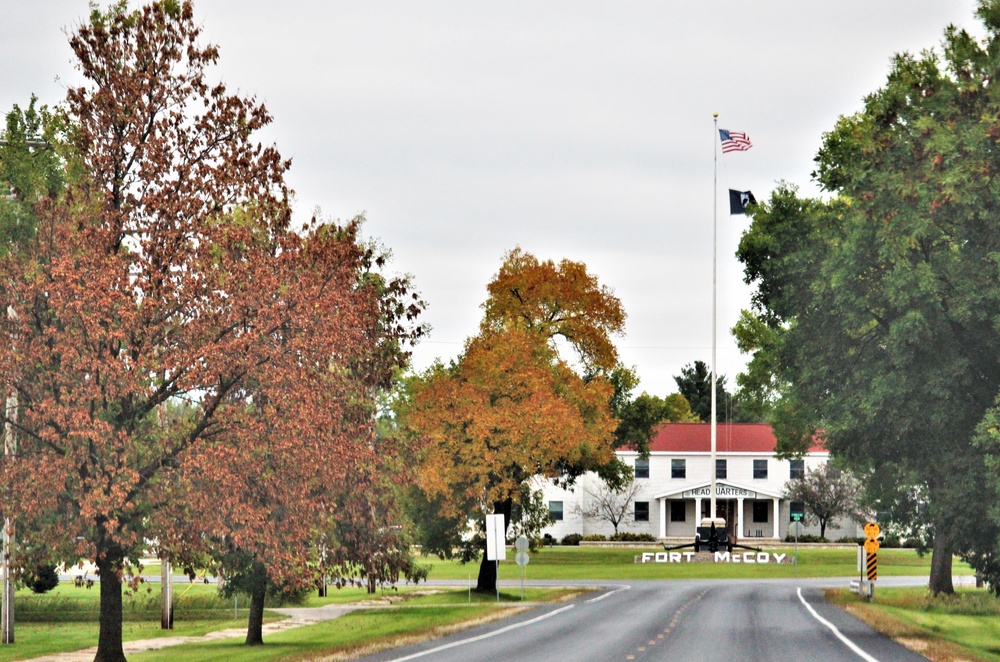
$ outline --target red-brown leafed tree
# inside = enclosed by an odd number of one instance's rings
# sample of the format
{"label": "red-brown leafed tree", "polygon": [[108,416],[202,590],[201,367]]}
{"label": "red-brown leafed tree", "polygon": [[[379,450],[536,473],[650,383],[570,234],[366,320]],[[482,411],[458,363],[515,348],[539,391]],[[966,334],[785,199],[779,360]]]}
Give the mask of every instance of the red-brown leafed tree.
{"label": "red-brown leafed tree", "polygon": [[[362,285],[364,256],[353,234],[319,229],[307,240],[289,231],[288,193],[282,178],[288,165],[273,147],[260,147],[251,136],[271,120],[263,105],[206,83],[204,70],[218,59],[214,46],[200,46],[191,4],[165,0],[132,12],[122,3],[92,17],[70,40],[87,85],[69,91],[68,107],[80,169],[63,196],[38,205],[39,231],[22,255],[0,263],[0,294],[9,307],[0,331],[0,370],[9,394],[17,393],[18,411],[4,414],[4,422],[17,427],[18,455],[3,460],[4,514],[28,524],[29,544],[47,545],[68,559],[94,560],[101,577],[101,616],[97,660],[121,660],[122,577],[125,559],[136,556],[150,535],[184,538],[178,520],[159,516],[185,497],[199,513],[200,486],[215,485],[216,510],[236,513],[247,501],[238,493],[256,462],[275,461],[282,483],[261,469],[256,481],[287,504],[323,477],[319,455],[332,453],[345,467],[362,458],[363,435],[345,429],[335,399],[372,382],[363,372],[395,350],[378,320],[403,320],[418,310],[397,297],[387,304]],[[177,400],[193,404],[181,425],[159,425],[157,409]],[[248,508],[240,536],[266,538],[271,533]],[[276,567],[287,563],[274,540],[266,547]],[[385,305],[400,313],[393,319],[377,313]]]}
{"label": "red-brown leafed tree", "polygon": [[[358,246],[355,221],[344,228],[322,225],[307,237],[300,259],[304,274],[327,273],[327,278],[298,279],[297,288],[305,300],[329,298],[329,294],[305,289],[313,285],[340,295],[336,323],[348,326],[335,347],[303,335],[281,337],[286,351],[247,381],[240,399],[226,412],[237,420],[212,443],[198,445],[180,459],[177,507],[163,512],[164,548],[180,552],[205,551],[219,562],[231,590],[248,592],[251,598],[247,645],[262,644],[263,609],[267,590],[297,590],[314,584],[320,542],[325,543],[328,557],[368,561],[379,549],[357,549],[357,540],[332,541],[323,534],[340,522],[354,522],[368,514],[346,485],[364,489],[358,478],[385,467],[386,448],[376,447],[374,393],[389,388],[395,371],[405,363],[403,344],[422,331],[410,323],[421,307],[418,301],[404,305],[406,280],[386,280],[371,270],[383,259],[368,246]],[[317,327],[321,333],[334,327]]]}

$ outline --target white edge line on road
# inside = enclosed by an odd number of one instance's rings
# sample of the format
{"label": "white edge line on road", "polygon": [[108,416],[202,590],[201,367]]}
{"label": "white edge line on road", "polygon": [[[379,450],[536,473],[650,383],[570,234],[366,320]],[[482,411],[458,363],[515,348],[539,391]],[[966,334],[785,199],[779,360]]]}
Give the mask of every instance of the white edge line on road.
{"label": "white edge line on road", "polygon": [[604,599],[610,596],[622,591],[629,590],[631,586],[624,586],[594,598],[589,599],[584,602],[589,603],[593,603]]}
{"label": "white edge line on road", "polygon": [[837,638],[839,638],[843,643],[860,657],[868,662],[879,662],[877,659],[867,653],[839,631],[837,627],[819,615],[817,611],[805,600],[802,594],[801,588],[799,586],[797,593],[800,600],[814,618],[831,630]]}
{"label": "white edge line on road", "polygon": [[569,605],[556,610],[542,615],[530,620],[515,624],[475,637],[454,642],[431,649],[400,658],[395,658],[392,662],[402,662],[422,657],[448,649],[467,644],[487,639],[506,632],[533,624],[573,608],[576,605]]}

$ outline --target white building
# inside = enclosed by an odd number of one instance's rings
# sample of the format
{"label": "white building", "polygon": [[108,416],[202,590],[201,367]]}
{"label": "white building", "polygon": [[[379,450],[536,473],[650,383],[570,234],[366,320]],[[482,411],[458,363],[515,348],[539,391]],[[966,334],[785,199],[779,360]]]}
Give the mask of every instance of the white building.
{"label": "white building", "polygon": [[[769,425],[761,424],[721,424],[717,425],[716,464],[711,466],[711,425],[703,423],[669,423],[659,426],[651,441],[649,458],[644,460],[633,450],[618,450],[618,458],[635,469],[635,480],[639,488],[631,504],[629,522],[619,526],[619,532],[647,533],[659,538],[693,538],[700,518],[710,516],[711,470],[716,472],[716,513],[740,539],[783,539],[789,531],[789,503],[784,497],[784,486],[787,481],[827,462],[830,454],[819,444],[814,444],[801,460],[780,460],[775,457],[776,440]],[[543,486],[545,498],[557,523],[543,530],[557,540],[571,533],[612,535],[615,529],[608,521],[586,515],[603,484],[595,474],[586,474],[569,490],[559,488],[546,480]],[[855,522],[834,522],[827,525],[827,539],[860,535]],[[819,534],[819,525],[803,527],[801,534]]]}

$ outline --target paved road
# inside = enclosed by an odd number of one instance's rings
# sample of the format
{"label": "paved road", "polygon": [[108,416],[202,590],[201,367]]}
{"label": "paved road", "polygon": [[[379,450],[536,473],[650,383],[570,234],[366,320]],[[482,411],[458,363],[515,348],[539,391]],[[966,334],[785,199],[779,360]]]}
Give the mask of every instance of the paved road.
{"label": "paved road", "polygon": [[[368,662],[419,660],[440,662],[518,660],[535,662],[594,661],[665,661],[732,662],[739,660],[790,662],[794,660],[908,662],[927,659],[882,636],[863,623],[826,603],[819,587],[832,584],[830,579],[818,580],[715,580],[659,582],[639,581],[608,586],[573,603],[544,606],[512,619],[471,629],[449,637],[364,658]],[[847,579],[833,585],[846,586]],[[913,580],[898,579],[897,585]]]}

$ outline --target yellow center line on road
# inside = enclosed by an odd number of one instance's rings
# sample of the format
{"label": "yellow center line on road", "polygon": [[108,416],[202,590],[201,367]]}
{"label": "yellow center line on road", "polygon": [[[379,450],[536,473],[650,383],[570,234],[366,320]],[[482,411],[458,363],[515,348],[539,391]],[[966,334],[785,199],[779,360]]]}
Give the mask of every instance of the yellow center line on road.
{"label": "yellow center line on road", "polygon": [[[663,639],[671,633],[672,629],[676,627],[680,619],[688,608],[701,599],[708,593],[708,588],[681,605],[672,615],[669,625],[664,629],[662,633],[657,634],[657,639]],[[654,639],[648,641],[647,646],[637,646],[636,653],[643,653],[647,651],[647,647],[655,646],[658,640]],[[636,659],[635,655],[627,655],[625,659],[632,660]]]}

